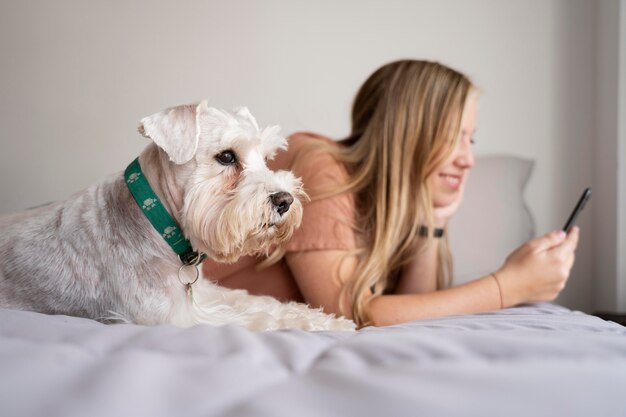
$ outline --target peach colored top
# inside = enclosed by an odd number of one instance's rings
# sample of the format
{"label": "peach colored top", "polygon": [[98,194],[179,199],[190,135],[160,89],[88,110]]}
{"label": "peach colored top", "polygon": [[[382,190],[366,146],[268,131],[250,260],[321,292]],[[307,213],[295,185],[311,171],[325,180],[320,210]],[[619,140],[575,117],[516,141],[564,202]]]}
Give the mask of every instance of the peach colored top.
{"label": "peach colored top", "polygon": [[[317,250],[350,250],[356,247],[355,233],[349,225],[354,218],[355,211],[353,196],[347,192],[324,199],[304,204],[302,224],[286,245],[286,252],[295,252]],[[224,287],[248,290],[252,294],[273,296],[282,301],[305,301],[287,264],[284,259],[264,269],[257,268],[263,258],[247,256],[232,264],[219,264],[211,260],[205,261],[203,268],[204,276]],[[298,170],[293,173],[302,179],[305,192],[315,189],[323,189],[344,183],[347,179],[347,173],[344,166],[329,155],[315,152],[310,154],[310,160],[302,161]],[[268,165],[273,170],[288,170],[297,152],[307,142],[313,140],[322,140],[334,143],[331,139],[310,133],[299,132],[288,138],[289,147],[287,151],[281,151]]]}

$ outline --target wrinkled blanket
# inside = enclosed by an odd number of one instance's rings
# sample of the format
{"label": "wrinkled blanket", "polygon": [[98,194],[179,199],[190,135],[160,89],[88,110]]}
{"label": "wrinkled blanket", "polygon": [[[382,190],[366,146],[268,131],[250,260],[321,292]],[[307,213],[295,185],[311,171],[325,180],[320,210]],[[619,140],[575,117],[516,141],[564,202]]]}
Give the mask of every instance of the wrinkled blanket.
{"label": "wrinkled blanket", "polygon": [[356,333],[284,331],[253,333],[235,326],[214,327],[201,325],[186,330],[169,326],[106,325],[85,319],[0,309],[0,417],[34,416],[134,416],[330,416],[626,416],[626,327],[551,304],[535,304],[494,312],[421,321],[381,328],[366,328]]}

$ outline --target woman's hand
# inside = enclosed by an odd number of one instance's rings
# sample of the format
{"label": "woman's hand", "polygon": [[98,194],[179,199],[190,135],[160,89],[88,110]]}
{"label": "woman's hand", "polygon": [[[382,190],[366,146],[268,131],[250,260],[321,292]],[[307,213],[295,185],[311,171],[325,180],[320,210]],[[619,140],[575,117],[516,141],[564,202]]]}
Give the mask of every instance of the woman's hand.
{"label": "woman's hand", "polygon": [[554,300],[564,288],[574,262],[576,249],[579,237],[579,228],[575,226],[568,235],[560,231],[551,232],[541,237],[528,241],[508,256],[502,268],[495,273],[501,288],[503,305],[507,307],[525,302]]}
{"label": "woman's hand", "polygon": [[446,206],[434,207],[433,213],[434,219],[435,227],[444,227],[451,216],[457,211],[461,204],[463,195],[462,193],[459,193],[459,196],[450,204]]}

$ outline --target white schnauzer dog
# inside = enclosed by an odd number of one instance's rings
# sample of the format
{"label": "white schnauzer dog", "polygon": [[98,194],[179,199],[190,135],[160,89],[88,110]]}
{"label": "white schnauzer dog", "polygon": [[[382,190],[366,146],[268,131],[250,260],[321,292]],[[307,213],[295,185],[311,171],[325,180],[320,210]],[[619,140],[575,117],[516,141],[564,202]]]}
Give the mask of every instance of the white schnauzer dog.
{"label": "white schnauzer dog", "polygon": [[222,288],[201,276],[199,264],[207,256],[219,262],[232,262],[244,255],[265,253],[288,240],[301,221],[303,192],[300,181],[287,171],[271,172],[265,163],[288,144],[276,125],[260,129],[255,119],[245,107],[228,112],[209,107],[204,100],[198,105],[185,105],[171,108],[142,119],[138,131],[153,141],[125,171],[66,200],[0,218],[0,307],[85,317],[107,322],[120,321],[149,325],[162,324],[189,326],[197,324],[240,325],[252,330],[295,328],[310,330],[354,330],[353,321],[332,316],[298,303],[282,303],[271,297],[250,295],[246,291]]}

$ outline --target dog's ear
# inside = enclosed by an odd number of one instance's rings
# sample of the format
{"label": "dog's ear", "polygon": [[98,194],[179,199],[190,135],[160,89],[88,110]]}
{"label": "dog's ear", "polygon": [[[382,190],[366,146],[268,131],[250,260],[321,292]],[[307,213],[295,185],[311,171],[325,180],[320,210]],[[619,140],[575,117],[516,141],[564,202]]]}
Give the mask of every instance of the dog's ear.
{"label": "dog's ear", "polygon": [[234,111],[236,115],[245,119],[257,130],[259,130],[259,127],[257,122],[255,118],[250,112],[248,108],[241,106],[243,107],[238,107],[234,109]]}
{"label": "dog's ear", "polygon": [[137,130],[144,136],[154,141],[157,146],[164,150],[172,161],[177,164],[183,164],[191,160],[196,153],[198,145],[199,137],[197,126],[197,117],[198,109],[202,106],[206,107],[206,102],[204,101],[198,105],[183,105],[167,109],[142,119]]}

